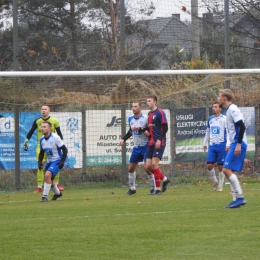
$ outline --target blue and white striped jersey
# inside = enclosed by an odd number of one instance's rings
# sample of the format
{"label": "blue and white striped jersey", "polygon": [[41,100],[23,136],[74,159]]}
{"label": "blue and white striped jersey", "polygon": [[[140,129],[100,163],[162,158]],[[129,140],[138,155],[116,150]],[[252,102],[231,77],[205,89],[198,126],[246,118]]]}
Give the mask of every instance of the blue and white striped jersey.
{"label": "blue and white striped jersey", "polygon": [[49,137],[46,139],[43,135],[40,139],[40,150],[42,150],[46,153],[47,157],[47,161],[48,163],[51,162],[61,159],[62,156],[61,147],[64,145],[61,139],[57,134],[53,133],[51,133]]}
{"label": "blue and white striped jersey", "polygon": [[134,127],[147,128],[148,126],[148,120],[146,115],[142,114],[141,115],[139,118],[135,118],[134,115],[130,116],[129,116],[128,120],[130,128],[131,128],[133,136],[134,140],[134,145],[135,147],[142,146],[146,146],[148,142],[148,137],[140,130],[132,130]]}
{"label": "blue and white striped jersey", "polygon": [[[226,115],[227,129],[231,144],[233,143],[237,143],[239,134],[239,128],[235,123],[242,121],[244,122],[244,118],[243,115],[239,109],[235,104],[230,104],[227,110]],[[245,132],[243,137],[242,144],[243,145],[244,145],[246,149],[247,145],[247,141],[246,132]]]}
{"label": "blue and white striped jersey", "polygon": [[[208,118],[208,122],[205,136],[203,145],[206,146],[209,141],[209,145],[220,144],[226,145],[225,144],[227,143],[227,139],[226,120],[226,116],[221,114],[219,117],[217,117],[213,115]],[[229,146],[229,141],[228,144]]]}

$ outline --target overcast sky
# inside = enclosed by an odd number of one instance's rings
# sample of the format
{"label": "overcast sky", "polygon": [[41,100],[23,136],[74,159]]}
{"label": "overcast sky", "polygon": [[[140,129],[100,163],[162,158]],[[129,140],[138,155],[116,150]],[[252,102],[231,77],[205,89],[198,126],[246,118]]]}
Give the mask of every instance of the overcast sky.
{"label": "overcast sky", "polygon": [[[191,0],[177,0],[179,1],[173,0],[125,0],[126,6],[131,6],[131,8],[135,8],[140,9],[140,7],[146,8],[152,1],[156,9],[153,14],[151,18],[162,17],[168,17],[172,15],[173,14],[180,14],[181,16],[181,21],[190,20],[191,2]],[[202,1],[203,0],[198,0],[198,4],[199,16],[203,15],[202,14],[202,13],[207,12],[205,5]],[[187,10],[186,12],[182,11],[182,6],[185,6]],[[211,1],[213,0],[209,0],[207,1]]]}

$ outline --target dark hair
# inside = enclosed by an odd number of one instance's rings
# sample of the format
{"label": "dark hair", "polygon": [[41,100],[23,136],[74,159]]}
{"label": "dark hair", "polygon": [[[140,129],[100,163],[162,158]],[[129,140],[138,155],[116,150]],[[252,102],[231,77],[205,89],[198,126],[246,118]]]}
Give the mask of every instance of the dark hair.
{"label": "dark hair", "polygon": [[149,95],[151,96],[147,96],[147,98],[150,98],[157,102],[157,97],[154,95]]}
{"label": "dark hair", "polygon": [[214,104],[218,104],[221,109],[224,107],[218,102],[214,102],[212,105],[213,107]]}

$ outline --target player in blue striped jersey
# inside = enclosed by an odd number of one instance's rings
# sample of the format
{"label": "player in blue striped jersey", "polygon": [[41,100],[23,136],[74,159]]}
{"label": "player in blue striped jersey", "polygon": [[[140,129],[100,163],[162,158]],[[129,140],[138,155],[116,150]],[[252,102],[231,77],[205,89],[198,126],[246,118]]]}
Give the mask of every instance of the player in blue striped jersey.
{"label": "player in blue striped jersey", "polygon": [[247,141],[245,129],[244,119],[242,114],[238,107],[234,104],[232,104],[233,96],[234,98],[232,91],[229,89],[224,89],[219,92],[218,100],[221,105],[227,109],[226,115],[226,119],[227,129],[230,140],[230,148],[227,154],[224,162],[223,171],[225,175],[229,180],[232,194],[233,196],[233,201],[225,208],[237,208],[241,206],[247,204],[240,184],[235,172],[236,171],[240,172],[242,170],[246,154],[247,146]]}
{"label": "player in blue striped jersey", "polygon": [[44,183],[43,196],[41,202],[48,202],[48,196],[51,186],[55,194],[52,198],[52,200],[56,200],[58,198],[62,196],[62,194],[58,188],[56,183],[53,181],[55,177],[64,166],[64,163],[67,156],[67,148],[63,143],[60,137],[56,134],[51,132],[51,127],[52,127],[50,122],[44,122],[41,124],[41,128],[43,136],[40,139],[40,150],[38,162],[38,168],[41,169],[43,168],[43,164],[44,152],[46,155],[47,159],[44,170]]}
{"label": "player in blue striped jersey", "polygon": [[[209,144],[208,148],[207,157],[207,167],[210,178],[213,182],[212,190],[223,191],[223,185],[225,176],[223,172],[223,166],[226,154],[229,148],[229,139],[227,135],[226,126],[226,116],[221,114],[222,109],[222,105],[217,102],[212,104],[212,111],[213,115],[208,118],[208,122],[205,136],[203,144],[203,148],[206,153],[208,143]],[[214,167],[215,162],[218,166],[219,176],[219,181],[217,180]]]}
{"label": "player in blue striped jersey", "polygon": [[[142,106],[140,102],[132,102],[132,107],[133,115],[129,116],[128,120],[129,126],[129,130],[125,136],[120,140],[119,145],[123,146],[126,140],[133,136],[134,141],[134,145],[130,159],[130,162],[128,167],[130,188],[126,195],[131,195],[136,193],[135,178],[136,180],[136,168],[139,162],[144,162],[144,168],[146,169],[145,164],[146,166],[146,154],[148,141],[148,137],[150,134],[148,130],[147,116],[141,113]],[[155,186],[154,175],[150,171],[146,170],[150,182],[151,190],[154,190]]]}

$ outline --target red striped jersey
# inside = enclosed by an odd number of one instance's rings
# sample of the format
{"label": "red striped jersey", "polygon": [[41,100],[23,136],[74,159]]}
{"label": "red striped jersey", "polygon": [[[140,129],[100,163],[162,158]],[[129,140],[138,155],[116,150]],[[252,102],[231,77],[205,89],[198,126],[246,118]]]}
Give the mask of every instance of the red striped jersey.
{"label": "red striped jersey", "polygon": [[[167,121],[165,113],[162,109],[158,108],[154,111],[150,111],[148,114],[148,124],[150,135],[148,145],[151,146],[155,145],[156,142],[160,136],[162,132],[162,126],[163,124],[167,124]],[[161,141],[161,146],[165,146],[166,140],[166,136],[164,136]]]}

